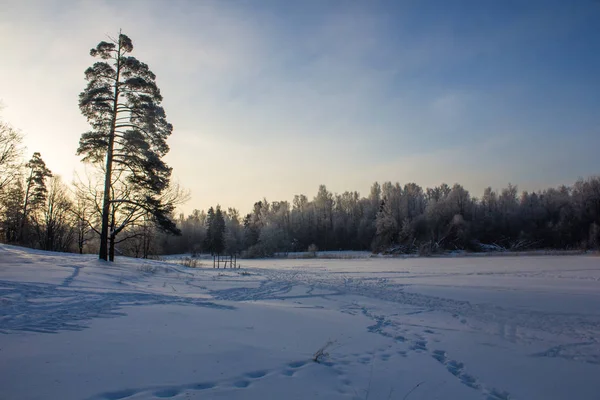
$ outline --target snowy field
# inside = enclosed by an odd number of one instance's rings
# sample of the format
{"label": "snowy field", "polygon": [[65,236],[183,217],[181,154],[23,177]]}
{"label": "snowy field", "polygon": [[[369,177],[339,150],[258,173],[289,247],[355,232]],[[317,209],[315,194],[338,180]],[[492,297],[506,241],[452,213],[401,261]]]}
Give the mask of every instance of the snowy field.
{"label": "snowy field", "polygon": [[[241,260],[242,270],[214,270],[206,259],[204,268],[190,269],[170,263],[119,258],[114,264],[100,263],[95,257],[41,252],[0,245],[0,399],[256,399],[491,399],[600,399],[600,257],[594,256],[403,259],[363,258],[337,260],[329,259]],[[324,356],[313,362],[315,352],[328,343]]]}

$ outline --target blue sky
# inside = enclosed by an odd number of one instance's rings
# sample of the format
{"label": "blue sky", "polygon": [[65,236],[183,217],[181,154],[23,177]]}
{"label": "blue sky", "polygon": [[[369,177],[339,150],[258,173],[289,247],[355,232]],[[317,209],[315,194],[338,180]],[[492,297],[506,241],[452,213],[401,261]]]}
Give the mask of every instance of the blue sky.
{"label": "blue sky", "polygon": [[571,182],[578,178],[600,173],[600,22],[600,1],[590,0],[560,1],[211,1],[0,1],[0,44],[3,54],[0,64],[0,97],[5,106],[1,116],[25,132],[29,152],[40,151],[49,166],[69,182],[79,162],[74,154],[80,134],[88,128],[77,107],[77,94],[84,88],[83,71],[93,62],[88,49],[120,28],[134,41],[134,55],[151,66],[165,98],[164,105],[174,129],[168,161],[174,168],[174,177],[192,191],[192,199],[183,209],[204,208],[216,203],[248,210],[253,202],[265,196],[270,200],[291,200],[294,194],[314,195],[319,184],[326,184],[331,191],[357,190],[366,195],[372,181],[416,182],[424,186],[460,182],[477,196],[489,185],[498,189],[511,182],[528,191]]}

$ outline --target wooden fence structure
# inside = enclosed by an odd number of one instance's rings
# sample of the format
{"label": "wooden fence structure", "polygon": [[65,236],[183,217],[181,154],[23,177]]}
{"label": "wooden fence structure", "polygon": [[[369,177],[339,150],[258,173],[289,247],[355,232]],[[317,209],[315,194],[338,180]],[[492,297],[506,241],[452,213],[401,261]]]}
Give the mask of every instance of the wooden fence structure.
{"label": "wooden fence structure", "polygon": [[227,268],[227,264],[229,263],[229,268],[238,269],[241,267],[237,264],[237,255],[233,254],[233,255],[226,256],[218,255],[213,255],[213,268],[215,268],[219,269],[221,265],[222,264],[223,264],[223,268]]}

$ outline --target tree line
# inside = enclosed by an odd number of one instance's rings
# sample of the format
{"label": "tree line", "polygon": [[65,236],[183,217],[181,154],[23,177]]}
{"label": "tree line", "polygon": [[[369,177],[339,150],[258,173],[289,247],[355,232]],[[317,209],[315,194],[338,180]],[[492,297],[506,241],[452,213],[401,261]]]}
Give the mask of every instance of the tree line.
{"label": "tree line", "polygon": [[[600,242],[600,177],[591,177],[585,180],[581,179],[570,186],[562,186],[535,192],[518,192],[517,187],[511,184],[497,192],[488,186],[479,198],[472,196],[461,184],[445,185],[425,189],[414,183],[403,185],[389,182],[373,184],[367,197],[361,197],[358,192],[331,193],[324,185],[320,186],[316,195],[310,200],[306,195],[295,195],[293,202],[261,200],[255,203],[250,213],[242,217],[236,209],[222,210],[220,206],[212,207],[207,212],[195,210],[188,216],[180,215],[176,222],[182,233],[180,237],[165,237],[162,244],[164,251],[174,253],[210,253],[241,254],[248,257],[266,257],[285,252],[324,250],[366,250],[389,253],[416,253],[424,255],[455,250],[477,251],[547,249],[598,249]],[[217,227],[215,214],[220,221]]]}

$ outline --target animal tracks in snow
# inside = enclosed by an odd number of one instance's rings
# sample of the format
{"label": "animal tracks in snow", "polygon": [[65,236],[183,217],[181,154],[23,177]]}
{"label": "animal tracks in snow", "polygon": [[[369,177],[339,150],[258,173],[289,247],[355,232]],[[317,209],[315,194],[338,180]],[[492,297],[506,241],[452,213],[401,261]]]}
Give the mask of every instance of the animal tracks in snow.
{"label": "animal tracks in snow", "polygon": [[[487,400],[507,400],[512,398],[508,392],[493,388],[489,388],[472,375],[466,372],[465,366],[462,362],[448,358],[446,351],[442,350],[436,350],[430,351],[429,347],[429,341],[426,337],[435,335],[435,331],[429,329],[425,329],[418,333],[412,332],[408,329],[402,328],[399,323],[390,318],[378,315],[364,307],[361,307],[362,314],[376,322],[366,328],[369,332],[378,334],[388,338],[393,338],[395,344],[403,344],[409,346],[409,350],[419,354],[429,354],[447,369],[447,371],[455,377],[463,384],[472,389],[480,391],[484,395]],[[371,363],[371,357],[365,356],[358,358],[358,362],[366,364]],[[391,356],[387,353],[382,353],[377,360],[385,361],[389,360]],[[396,353],[406,357],[408,353],[404,350],[400,350]],[[398,331],[402,331],[402,335],[397,334]]]}
{"label": "animal tracks in snow", "polygon": [[271,376],[275,377],[279,376],[283,378],[291,377],[300,370],[314,363],[311,361],[293,361],[281,368],[272,370],[263,369],[249,372],[236,377],[231,378],[218,381],[211,381],[175,386],[171,385],[162,387],[153,387],[133,389],[127,389],[102,393],[92,397],[90,400],[125,400],[131,398],[172,398],[182,394],[193,392],[246,389],[251,387],[253,383]]}
{"label": "animal tracks in snow", "polygon": [[299,369],[304,366],[309,362],[305,361],[296,361],[288,364],[286,368],[281,371],[281,374],[288,377],[294,376],[298,370]]}
{"label": "animal tracks in snow", "polygon": [[[168,369],[169,374],[138,377],[139,369],[130,368],[115,382],[109,372],[78,399],[94,394],[96,400],[118,400],[251,397],[294,387],[306,388],[307,399],[314,389],[338,398],[401,398],[418,382],[427,381],[411,398],[462,398],[496,400],[519,398],[563,398],[567,391],[576,393],[576,399],[598,391],[593,377],[600,363],[600,314],[596,311],[594,285],[580,280],[576,284],[537,279],[538,271],[554,261],[538,259],[542,265],[534,268],[530,287],[519,278],[504,261],[498,261],[488,277],[477,266],[450,265],[448,260],[425,260],[422,270],[404,262],[377,260],[354,263],[343,261],[252,261],[256,266],[250,277],[230,271],[202,268],[187,270],[151,261],[123,260],[121,265],[100,265],[90,257],[32,255],[16,248],[11,254],[4,254],[14,267],[0,266],[7,273],[0,281],[0,338],[11,344],[23,340],[51,342],[48,337],[79,339],[100,329],[105,322],[89,323],[95,318],[110,318],[137,334],[131,321],[145,321],[146,314],[135,306],[150,306],[156,314],[178,320],[189,311],[213,315],[218,308],[224,321],[209,327],[202,343],[209,343],[213,333],[228,346],[196,349],[200,355],[210,354],[208,358],[196,357],[192,351],[180,360],[178,345],[162,352],[154,370]],[[328,337],[339,340],[341,351],[335,350],[318,364],[309,359],[313,349]],[[560,391],[522,377],[536,366],[544,367],[534,372],[548,375]],[[172,328],[160,328],[136,349],[144,358],[150,343],[160,343]],[[13,386],[8,398],[37,398],[13,394],[31,390],[14,375],[4,380]],[[63,377],[45,362],[39,370],[49,376],[44,390]],[[253,355],[231,369],[226,358],[221,358],[221,350],[235,361],[238,354],[251,350]],[[575,270],[563,266],[554,280],[570,279]],[[245,310],[259,311],[269,317],[264,325],[250,313],[242,314]],[[13,358],[27,368],[32,366],[15,351]],[[583,276],[600,277],[600,268],[594,268]],[[197,330],[189,330],[194,340],[185,345],[195,347]],[[571,366],[578,373],[562,374],[562,369]],[[213,370],[212,359],[221,361],[220,370]],[[54,351],[55,358],[69,360],[62,352]],[[89,362],[80,368],[92,376]],[[512,264],[528,264],[531,259],[522,259]],[[139,360],[131,356],[131,365],[141,365]],[[463,274],[464,268],[472,268],[476,273]],[[389,263],[391,268],[381,269],[380,263]],[[241,339],[229,343],[230,334]],[[56,391],[71,389],[66,383]],[[2,355],[10,347],[3,344]],[[268,331],[277,326],[275,335]]]}
{"label": "animal tracks in snow", "polygon": [[464,364],[458,361],[449,359],[446,352],[443,350],[434,350],[432,353],[433,358],[446,367],[449,372],[460,380],[463,384],[476,390],[480,390],[487,400],[508,400],[513,398],[508,392],[499,390],[494,388],[488,388],[474,377],[466,372]]}
{"label": "animal tracks in snow", "polygon": [[[361,364],[367,366],[377,362],[387,362],[394,357],[406,357],[411,353],[433,356],[447,371],[464,385],[471,389],[479,391],[489,400],[506,400],[512,398],[506,391],[489,388],[472,374],[466,372],[465,365],[460,361],[448,359],[446,352],[442,350],[430,350],[430,342],[438,342],[436,337],[438,329],[426,328],[413,324],[403,323],[403,315],[414,317],[426,312],[431,312],[436,308],[431,305],[455,306],[460,310],[469,310],[471,306],[467,302],[448,301],[444,304],[445,299],[423,296],[406,293],[398,299],[420,309],[395,316],[375,312],[368,307],[356,303],[340,305],[340,312],[352,315],[362,315],[370,319],[373,323],[366,327],[367,331],[392,340],[392,344],[396,347],[396,351],[384,350],[368,353],[355,353],[343,360],[331,360],[324,363],[338,371],[343,380],[348,381],[343,370],[344,366],[353,363]],[[310,286],[305,295],[297,295],[293,288],[293,283],[286,280],[279,280],[282,275],[276,275],[255,290],[241,290],[235,289],[213,293],[217,298],[231,300],[266,300],[281,299],[287,294],[292,298],[299,298],[308,299],[312,297],[319,297],[323,298],[342,293],[342,289],[325,285],[321,282],[310,282]],[[344,289],[361,293],[367,287],[354,280],[344,279]],[[281,371],[282,375],[290,377],[295,375],[296,370],[290,365]],[[375,287],[381,288],[386,282],[379,280]],[[328,294],[314,294],[316,287]],[[346,393],[349,389],[342,384],[341,392]],[[461,324],[467,323],[461,318]]]}

